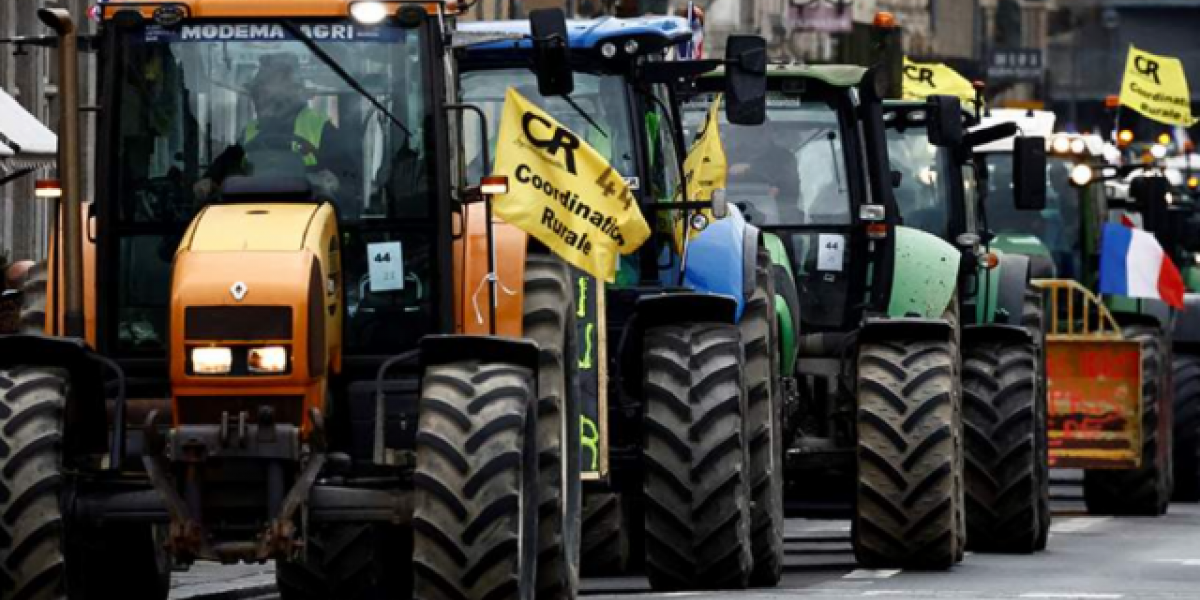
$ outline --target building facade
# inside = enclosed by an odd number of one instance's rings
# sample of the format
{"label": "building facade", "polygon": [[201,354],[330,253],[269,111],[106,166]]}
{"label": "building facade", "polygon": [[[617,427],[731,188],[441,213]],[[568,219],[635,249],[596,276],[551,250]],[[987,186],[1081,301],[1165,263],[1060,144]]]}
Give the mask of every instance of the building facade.
{"label": "building facade", "polygon": [[[66,8],[71,11],[83,32],[93,31],[93,26],[86,16],[90,3],[85,0],[0,0],[0,39],[6,42],[0,44],[0,86],[22,104],[29,112],[55,131],[60,108],[57,99],[57,74],[55,50],[14,44],[16,38],[47,35],[51,33],[36,17],[37,10],[46,7]],[[39,259],[44,258],[47,248],[49,205],[34,198],[32,177],[27,177],[0,188],[0,254],[16,259],[28,258]],[[84,201],[91,199],[91,154],[87,149],[94,130],[94,119],[91,112],[85,112],[83,122],[85,174]],[[86,55],[81,61],[82,102],[86,105],[93,104],[94,58]]]}

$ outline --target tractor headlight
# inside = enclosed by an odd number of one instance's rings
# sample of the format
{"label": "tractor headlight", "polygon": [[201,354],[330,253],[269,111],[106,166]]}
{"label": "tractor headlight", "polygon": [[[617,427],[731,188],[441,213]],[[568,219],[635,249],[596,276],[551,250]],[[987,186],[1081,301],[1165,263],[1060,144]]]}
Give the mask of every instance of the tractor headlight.
{"label": "tractor headlight", "polygon": [[1077,186],[1082,187],[1088,185],[1092,181],[1094,173],[1091,167],[1085,164],[1078,164],[1073,167],[1070,173],[1070,180]]}
{"label": "tractor headlight", "polygon": [[286,373],[288,366],[288,355],[287,348],[280,346],[267,346],[269,347],[251,348],[248,353],[247,364],[248,370],[253,373],[267,374],[274,373]]}
{"label": "tractor headlight", "polygon": [[227,347],[204,347],[200,348],[193,348],[191,354],[192,369],[195,374],[202,375],[220,375],[227,374],[231,371],[232,363],[232,350]]}
{"label": "tractor headlight", "polygon": [[351,16],[359,23],[367,25],[372,25],[380,23],[389,15],[387,7],[382,2],[372,1],[363,1],[351,4],[350,9]]}

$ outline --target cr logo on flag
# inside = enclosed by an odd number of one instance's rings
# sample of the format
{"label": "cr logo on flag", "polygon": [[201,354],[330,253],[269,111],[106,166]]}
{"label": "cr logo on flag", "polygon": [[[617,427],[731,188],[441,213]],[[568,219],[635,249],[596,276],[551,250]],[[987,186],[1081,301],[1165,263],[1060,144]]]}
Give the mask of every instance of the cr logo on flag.
{"label": "cr logo on flag", "polygon": [[[548,154],[555,155],[562,149],[565,153],[565,166],[569,173],[577,175],[575,160],[575,151],[581,147],[581,140],[575,135],[561,126],[554,126],[546,119],[532,112],[526,112],[522,119],[522,127],[531,144],[537,148],[546,150]],[[550,138],[540,137],[534,133],[532,124],[536,122],[544,129],[554,129]]]}
{"label": "cr logo on flag", "polygon": [[1161,85],[1161,81],[1158,75],[1158,71],[1160,66],[1158,62],[1143,56],[1139,55],[1134,58],[1134,65],[1136,70],[1143,75],[1153,78],[1156,84]]}

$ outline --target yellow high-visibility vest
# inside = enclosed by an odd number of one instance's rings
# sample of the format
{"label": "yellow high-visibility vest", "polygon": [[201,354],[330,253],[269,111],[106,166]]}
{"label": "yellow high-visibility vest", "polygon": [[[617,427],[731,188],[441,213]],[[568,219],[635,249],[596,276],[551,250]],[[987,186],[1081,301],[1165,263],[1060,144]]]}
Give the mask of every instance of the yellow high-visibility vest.
{"label": "yellow high-visibility vest", "polygon": [[[317,165],[317,157],[315,153],[320,147],[324,128],[329,120],[325,115],[306,107],[298,113],[295,119],[293,134],[311,144],[312,151],[303,151],[303,159],[306,166],[312,167]],[[245,133],[244,143],[249,144],[259,135],[259,123],[256,119],[248,124]],[[304,150],[299,144],[293,143],[293,150],[299,153]]]}

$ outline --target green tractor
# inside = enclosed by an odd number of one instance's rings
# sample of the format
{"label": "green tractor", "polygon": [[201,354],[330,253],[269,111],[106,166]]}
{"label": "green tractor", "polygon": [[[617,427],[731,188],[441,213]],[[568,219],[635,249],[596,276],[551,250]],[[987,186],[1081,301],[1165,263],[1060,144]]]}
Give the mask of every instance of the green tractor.
{"label": "green tractor", "polygon": [[1098,286],[1101,232],[1105,222],[1118,217],[1110,210],[1121,206],[1107,197],[1101,178],[1093,174],[1107,169],[1099,157],[1102,143],[1094,136],[1051,135],[1055,115],[1037,111],[993,110],[982,124],[1014,123],[1026,134],[1046,136],[1046,207],[1034,214],[1012,210],[1022,200],[1016,174],[1021,161],[1011,140],[998,140],[975,149],[981,173],[986,175],[990,197],[988,223],[995,236],[991,245],[1005,253],[1029,255],[1032,273],[1047,302],[1045,329],[1049,401],[1048,412],[1049,466],[1084,470],[1084,499],[1090,513],[1153,516],[1166,513],[1172,489],[1171,346],[1168,336],[1175,316],[1163,302],[1111,296],[1101,298],[1091,291]]}
{"label": "green tractor", "polygon": [[[887,132],[874,72],[858,67],[773,65],[768,69],[767,122],[763,127],[722,126],[728,161],[727,201],[750,223],[764,232],[776,276],[776,311],[784,347],[779,363],[784,383],[783,450],[788,502],[810,509],[851,510],[854,553],[862,566],[947,569],[962,559],[966,538],[963,413],[959,279],[963,251],[934,235],[903,225],[893,192],[893,176],[887,155]],[[961,112],[930,104],[927,143],[952,149],[962,143]],[[701,78],[697,97],[689,104],[688,121],[697,126],[708,101],[723,86],[720,77]]]}
{"label": "green tractor", "polygon": [[1200,225],[1200,213],[1196,210],[1200,198],[1193,190],[1194,176],[1184,176],[1162,168],[1137,166],[1121,169],[1114,181],[1106,182],[1106,194],[1112,202],[1140,215],[1144,228],[1155,234],[1166,252],[1180,269],[1187,292],[1184,299],[1186,310],[1176,316],[1171,332],[1173,387],[1173,489],[1172,500],[1186,502],[1200,502],[1200,309],[1200,241],[1193,234]]}
{"label": "green tractor", "polygon": [[[972,148],[1016,134],[1014,125],[1002,123],[973,131],[957,146],[939,147],[929,143],[931,104],[939,104],[942,111],[953,111],[959,99],[935,96],[927,101],[888,101],[884,107],[889,159],[898,179],[893,192],[903,222],[956,246],[962,255],[958,289],[962,319],[962,371],[968,547],[978,551],[1029,553],[1045,548],[1050,522],[1042,295],[1032,283],[1029,257],[990,249],[987,222],[986,172],[976,168]],[[1018,147],[1037,156],[1016,163],[1037,172],[1037,177],[1021,176],[1023,188],[1015,197],[1015,210],[1042,210],[1045,196],[1044,164],[1037,163],[1042,138],[1026,138]],[[977,121],[966,116],[967,125]]]}

